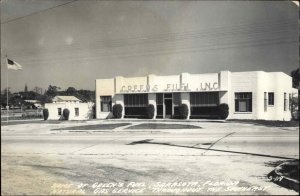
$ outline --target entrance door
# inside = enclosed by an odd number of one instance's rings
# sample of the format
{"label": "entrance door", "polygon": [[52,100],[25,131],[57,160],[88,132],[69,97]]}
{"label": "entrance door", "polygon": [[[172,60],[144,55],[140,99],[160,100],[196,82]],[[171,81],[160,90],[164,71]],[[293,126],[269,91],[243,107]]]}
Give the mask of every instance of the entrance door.
{"label": "entrance door", "polygon": [[168,94],[164,94],[164,101],[165,111],[164,109],[165,113],[165,118],[171,118],[173,113],[172,97],[172,93],[166,93]]}

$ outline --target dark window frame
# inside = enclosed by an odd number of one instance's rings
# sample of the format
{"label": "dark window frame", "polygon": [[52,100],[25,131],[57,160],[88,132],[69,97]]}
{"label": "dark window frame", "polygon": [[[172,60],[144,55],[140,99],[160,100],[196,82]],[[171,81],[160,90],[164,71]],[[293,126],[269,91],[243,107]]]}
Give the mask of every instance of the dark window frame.
{"label": "dark window frame", "polygon": [[62,114],[62,108],[58,108],[58,115],[61,116]]}
{"label": "dark window frame", "polygon": [[267,96],[267,92],[264,92],[264,111],[267,112],[268,101]]}
{"label": "dark window frame", "polygon": [[73,109],[75,109],[75,116],[79,116],[79,108],[77,107]]}
{"label": "dark window frame", "polygon": [[[101,112],[111,112],[112,110],[112,96],[100,96],[100,102]],[[104,108],[108,108],[108,111],[104,111]],[[104,105],[106,105],[109,107],[104,107]]]}
{"label": "dark window frame", "polygon": [[177,107],[177,106],[181,105],[181,93],[173,93],[172,98],[173,96],[172,102],[173,100],[173,107]]}
{"label": "dark window frame", "polygon": [[287,94],[288,93],[284,92],[284,111],[287,111],[288,105],[287,107],[288,102],[287,98]]}
{"label": "dark window frame", "polygon": [[[235,92],[235,112],[244,113],[249,113],[251,112],[252,113],[253,109],[252,102],[253,104],[252,97],[253,97],[252,94],[254,93],[250,92]],[[245,111],[241,111],[239,105],[239,103],[242,101],[246,101],[246,107]]]}
{"label": "dark window frame", "polygon": [[275,98],[274,92],[268,92],[268,106],[274,106],[274,96]]}
{"label": "dark window frame", "polygon": [[139,94],[124,94],[124,106],[127,107],[147,107],[149,102],[148,99],[148,94],[146,93],[141,93]]}
{"label": "dark window frame", "polygon": [[193,107],[211,107],[218,106],[220,103],[219,92],[191,92],[190,95],[190,106]]}

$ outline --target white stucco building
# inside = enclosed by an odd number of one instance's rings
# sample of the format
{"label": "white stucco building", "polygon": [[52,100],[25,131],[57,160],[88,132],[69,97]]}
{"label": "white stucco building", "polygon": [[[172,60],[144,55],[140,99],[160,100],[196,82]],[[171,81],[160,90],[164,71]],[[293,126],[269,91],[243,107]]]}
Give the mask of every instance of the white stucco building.
{"label": "white stucco building", "polygon": [[154,118],[170,118],[175,117],[178,113],[178,106],[183,103],[189,106],[189,114],[188,118],[213,118],[216,114],[216,107],[223,102],[229,104],[229,115],[227,119],[254,119],[277,120],[291,120],[291,114],[289,104],[289,97],[294,91],[292,87],[292,78],[288,75],[282,72],[267,72],[261,71],[239,72],[222,71],[218,73],[196,74],[183,73],[179,75],[160,76],[154,75],[150,75],[142,77],[135,77],[127,78],[119,76],[114,78],[96,80],[96,118],[100,119],[112,117],[112,106],[117,103],[123,105],[123,117],[142,117],[145,113],[145,109],[148,104],[153,104],[155,108],[155,113]]}
{"label": "white stucco building", "polygon": [[63,118],[63,111],[65,108],[69,109],[70,113],[69,114],[69,120],[86,120],[92,118],[93,114],[93,109],[92,111],[93,103],[84,103],[79,99],[73,96],[57,96],[52,99],[53,103],[47,103],[45,104],[45,108],[49,110],[49,115],[48,120],[62,120]]}

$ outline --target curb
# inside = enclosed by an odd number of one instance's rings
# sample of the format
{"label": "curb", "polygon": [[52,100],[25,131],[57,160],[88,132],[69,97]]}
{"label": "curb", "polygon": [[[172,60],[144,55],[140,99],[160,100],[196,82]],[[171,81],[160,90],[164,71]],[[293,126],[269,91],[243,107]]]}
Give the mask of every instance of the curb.
{"label": "curb", "polygon": [[154,122],[173,122],[171,123],[178,122],[178,123],[185,122],[191,122],[189,123],[198,122],[211,122],[222,123],[226,123],[226,120],[222,120],[206,119],[184,119],[186,120],[180,119],[137,119],[133,118],[131,119],[126,118],[122,119],[105,119],[106,121],[110,121],[114,122],[118,121],[123,122],[151,122],[149,123]]}

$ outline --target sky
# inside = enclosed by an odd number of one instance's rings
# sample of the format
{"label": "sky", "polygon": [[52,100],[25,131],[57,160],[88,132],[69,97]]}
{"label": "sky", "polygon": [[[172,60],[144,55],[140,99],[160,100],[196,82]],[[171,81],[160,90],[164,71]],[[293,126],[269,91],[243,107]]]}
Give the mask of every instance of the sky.
{"label": "sky", "polygon": [[[5,89],[8,74],[8,85],[13,92],[23,90],[26,83],[30,91],[36,86],[45,89],[50,85],[55,85],[65,89],[70,88],[95,90],[95,79],[110,78],[117,76],[132,77],[149,75],[147,74],[166,75],[179,74],[183,72],[194,73],[213,73],[225,70],[234,72],[245,71],[259,71],[276,72],[281,71],[288,74],[299,66],[298,7],[290,1],[119,1],[75,0],[1,0],[1,90]],[[7,73],[5,55],[22,65],[23,69],[19,71],[9,70]]]}

